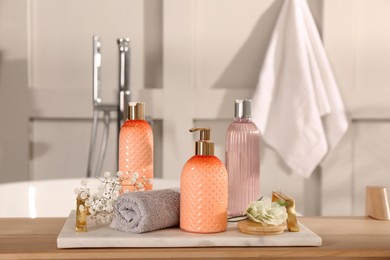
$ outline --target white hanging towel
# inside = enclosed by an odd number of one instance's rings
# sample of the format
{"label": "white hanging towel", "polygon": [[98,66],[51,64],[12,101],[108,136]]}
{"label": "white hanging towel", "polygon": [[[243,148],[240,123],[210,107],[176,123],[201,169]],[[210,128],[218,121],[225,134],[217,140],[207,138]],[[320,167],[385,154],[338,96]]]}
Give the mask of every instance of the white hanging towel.
{"label": "white hanging towel", "polygon": [[259,127],[263,140],[277,152],[293,172],[308,178],[330,150],[334,148],[348,128],[348,122],[341,97],[321,40],[306,0],[285,0],[271,38],[260,75],[258,85],[253,97],[253,109],[254,121]]}

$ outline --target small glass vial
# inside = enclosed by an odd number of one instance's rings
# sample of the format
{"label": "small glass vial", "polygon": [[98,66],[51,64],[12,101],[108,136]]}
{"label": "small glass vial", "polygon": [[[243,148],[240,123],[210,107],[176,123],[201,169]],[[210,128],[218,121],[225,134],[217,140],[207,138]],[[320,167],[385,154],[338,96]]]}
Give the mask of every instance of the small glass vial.
{"label": "small glass vial", "polygon": [[85,204],[86,204],[86,200],[87,198],[82,199],[80,195],[78,195],[76,201],[77,199],[76,218],[76,224],[75,228],[76,232],[86,232],[87,230],[87,220],[88,210]]}

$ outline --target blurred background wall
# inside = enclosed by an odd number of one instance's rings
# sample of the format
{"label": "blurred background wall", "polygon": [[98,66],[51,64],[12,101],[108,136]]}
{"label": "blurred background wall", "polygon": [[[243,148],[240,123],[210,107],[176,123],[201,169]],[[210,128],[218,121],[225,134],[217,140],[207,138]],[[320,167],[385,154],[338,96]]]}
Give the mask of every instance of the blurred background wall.
{"label": "blurred background wall", "polygon": [[[224,141],[226,129],[233,117],[233,103],[235,98],[250,98],[255,89],[268,43],[283,1],[279,0],[212,0],[81,0],[0,0],[0,182],[62,178],[85,177],[86,173],[92,114],[92,35],[100,35],[102,40],[102,96],[104,102],[115,103],[118,86],[118,53],[116,38],[128,36],[131,40],[131,78],[132,100],[146,101],[146,114],[152,118],[155,143],[155,177],[179,178],[182,166],[193,153],[193,137],[187,130],[194,126],[209,126],[213,128],[212,138],[215,142],[217,155],[224,161]],[[337,147],[308,180],[290,172],[272,149],[262,144],[260,191],[269,196],[272,190],[280,190],[296,198],[299,212],[308,215],[363,215],[365,185],[382,185],[390,187],[390,60],[390,32],[385,25],[390,24],[390,2],[382,0],[310,0],[309,4],[325,46],[344,100],[351,123],[348,132]],[[102,170],[116,172],[116,146],[115,119],[111,123],[109,146]]]}

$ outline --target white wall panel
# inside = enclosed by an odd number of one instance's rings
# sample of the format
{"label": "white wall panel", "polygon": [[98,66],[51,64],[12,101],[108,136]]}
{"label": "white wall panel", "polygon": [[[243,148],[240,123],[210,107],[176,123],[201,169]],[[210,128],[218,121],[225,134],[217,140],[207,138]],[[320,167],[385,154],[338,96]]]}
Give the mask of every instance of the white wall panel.
{"label": "white wall panel", "polygon": [[389,82],[390,84],[389,68],[390,48],[389,50],[390,34],[384,25],[390,22],[388,14],[390,6],[388,1],[376,0],[347,0],[343,1],[324,1],[324,42],[332,64],[340,88],[344,96],[351,122],[349,132],[324,164],[322,179],[322,215],[364,215],[365,186],[370,185],[383,185],[389,188],[389,166],[386,160],[389,153],[388,147],[389,131],[390,105],[388,97],[390,93]]}
{"label": "white wall panel", "polygon": [[390,30],[387,29],[390,22],[389,9],[390,11],[390,2],[385,0],[377,0],[373,1],[359,0],[356,3],[356,26],[356,88],[373,89],[390,88]]}
{"label": "white wall panel", "polygon": [[25,26],[27,23],[27,3],[23,1],[1,0],[0,3],[0,182],[22,181],[28,178],[28,128],[29,106],[31,102],[27,87],[28,78],[27,75],[27,29]]}
{"label": "white wall panel", "polygon": [[[365,198],[366,186],[382,186],[390,188],[390,162],[389,158],[390,152],[390,120],[378,121],[374,121],[364,120],[355,122],[355,128],[354,135],[355,139],[354,160],[355,164],[354,166],[355,170],[353,178],[353,215],[365,215]],[[390,201],[390,193],[388,189],[388,201]]]}
{"label": "white wall panel", "polygon": [[[132,50],[131,59],[132,66],[131,71],[131,84],[134,89],[140,89],[144,84],[144,2],[140,0],[129,1],[123,0],[108,1],[104,0],[86,0],[82,1],[74,0],[32,0],[31,5],[31,19],[30,23],[31,37],[31,58],[30,62],[31,70],[31,86],[35,88],[65,89],[74,88],[81,88],[92,89],[92,35],[101,36],[102,44],[102,83],[104,91],[116,90],[118,86],[118,68],[119,60],[118,55],[117,38],[124,37],[130,37]],[[108,100],[112,102],[117,100]]]}
{"label": "white wall panel", "polygon": [[[33,120],[31,123],[31,179],[37,180],[42,179],[70,178],[75,177],[81,178],[86,177],[87,162],[88,154],[90,130],[90,122],[85,120]],[[112,162],[112,158],[115,154],[110,144],[107,153],[107,160]],[[113,136],[111,132],[111,137]]]}
{"label": "white wall panel", "polygon": [[218,0],[216,1],[195,1],[196,8],[195,13],[195,37],[196,41],[195,52],[195,65],[196,75],[195,82],[196,88],[203,88],[252,89],[256,86],[263,58],[281,3],[280,1],[245,1],[245,5],[240,1],[230,1]]}

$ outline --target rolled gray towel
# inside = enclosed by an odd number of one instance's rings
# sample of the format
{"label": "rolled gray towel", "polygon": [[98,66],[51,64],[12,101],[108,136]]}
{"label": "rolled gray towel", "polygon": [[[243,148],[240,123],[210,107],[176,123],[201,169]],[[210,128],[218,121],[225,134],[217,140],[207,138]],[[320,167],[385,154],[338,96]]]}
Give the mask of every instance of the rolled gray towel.
{"label": "rolled gray towel", "polygon": [[168,189],[131,192],[125,193],[118,197],[118,198],[114,205],[114,210],[113,219],[110,225],[111,228],[125,232],[142,233],[165,228],[175,226],[179,224],[180,216],[180,193],[178,188],[176,189]]}

